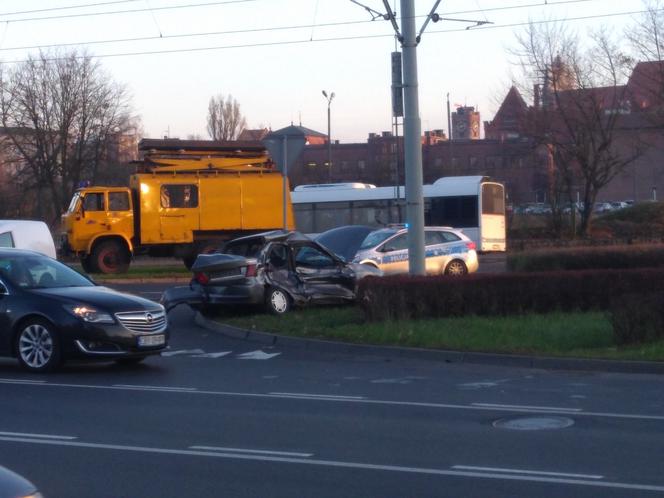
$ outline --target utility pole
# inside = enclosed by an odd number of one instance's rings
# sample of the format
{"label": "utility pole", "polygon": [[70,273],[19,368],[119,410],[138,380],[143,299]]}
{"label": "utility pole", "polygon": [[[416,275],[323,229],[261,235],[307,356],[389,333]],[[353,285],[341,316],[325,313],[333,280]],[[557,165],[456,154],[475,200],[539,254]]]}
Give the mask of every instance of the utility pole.
{"label": "utility pole", "polygon": [[328,93],[323,89],[322,93],[328,103],[327,110],[328,139],[328,183],[331,182],[332,173],[332,169],[331,134],[331,102],[335,96],[335,92],[331,92],[328,96]]}
{"label": "utility pole", "polygon": [[430,21],[436,22],[446,20],[473,23],[477,26],[490,23],[486,21],[441,18],[435,11],[442,0],[436,0],[418,34],[415,24],[415,0],[400,0],[401,14],[401,33],[396,18],[388,0],[382,0],[388,14],[383,14],[362,4],[359,0],[349,0],[362,7],[372,16],[372,20],[380,18],[390,21],[402,48],[404,107],[403,132],[404,138],[404,156],[406,208],[408,229],[409,271],[411,275],[425,275],[424,213],[421,130],[419,111],[417,59],[417,46],[425,29]]}
{"label": "utility pole", "polygon": [[418,87],[417,52],[418,37],[415,24],[415,15],[414,0],[401,0],[401,26],[403,35],[401,41],[403,57],[404,117],[403,121],[404,135],[405,181],[406,208],[408,227],[409,271],[410,275],[425,275],[424,210],[422,178],[422,165],[421,124],[419,112],[419,100]]}

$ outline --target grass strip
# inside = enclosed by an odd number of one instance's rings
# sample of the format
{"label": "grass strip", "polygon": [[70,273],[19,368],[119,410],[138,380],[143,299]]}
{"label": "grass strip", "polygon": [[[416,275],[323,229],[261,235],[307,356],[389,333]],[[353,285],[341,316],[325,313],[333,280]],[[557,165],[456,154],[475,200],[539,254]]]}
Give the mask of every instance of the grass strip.
{"label": "grass strip", "polygon": [[237,310],[222,312],[214,317],[218,322],[242,328],[300,337],[334,340],[365,344],[416,347],[431,349],[555,356],[660,361],[664,360],[664,341],[619,348],[614,345],[611,325],[606,315],[600,312],[580,313],[561,313],[500,317],[468,317],[390,322],[365,322],[361,310],[356,307],[319,307],[293,311],[284,316],[276,316],[246,312],[238,314]]}

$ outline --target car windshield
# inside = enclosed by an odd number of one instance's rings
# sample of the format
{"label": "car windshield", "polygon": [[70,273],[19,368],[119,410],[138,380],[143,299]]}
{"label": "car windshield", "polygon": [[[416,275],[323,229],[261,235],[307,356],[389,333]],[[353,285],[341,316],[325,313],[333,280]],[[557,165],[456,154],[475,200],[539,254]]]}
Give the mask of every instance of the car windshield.
{"label": "car windshield", "polygon": [[92,282],[67,266],[53,259],[38,255],[0,255],[0,275],[12,284],[21,288],[28,289],[72,287],[95,286]]}
{"label": "car windshield", "polygon": [[397,230],[393,229],[382,229],[373,232],[368,235],[360,246],[359,250],[366,250],[377,246],[397,232]]}

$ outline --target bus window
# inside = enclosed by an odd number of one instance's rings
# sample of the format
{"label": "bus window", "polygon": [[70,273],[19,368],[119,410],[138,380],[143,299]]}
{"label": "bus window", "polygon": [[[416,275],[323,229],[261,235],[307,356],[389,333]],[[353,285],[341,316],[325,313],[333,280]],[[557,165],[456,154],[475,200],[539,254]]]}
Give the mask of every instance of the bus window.
{"label": "bus window", "polygon": [[427,218],[427,223],[434,226],[449,226],[461,228],[478,226],[478,198],[475,196],[456,196],[452,197],[444,197],[432,198],[429,212]]}
{"label": "bus window", "polygon": [[322,203],[317,205],[314,215],[314,232],[321,232],[339,226],[351,224],[350,203],[346,202],[332,202],[328,203]]}
{"label": "bus window", "polygon": [[499,185],[486,184],[482,186],[482,214],[494,214],[503,215],[505,210],[504,203],[503,187]]}
{"label": "bus window", "polygon": [[293,204],[293,208],[297,229],[304,233],[315,233],[314,224],[314,205],[307,203],[303,203],[301,204]]}

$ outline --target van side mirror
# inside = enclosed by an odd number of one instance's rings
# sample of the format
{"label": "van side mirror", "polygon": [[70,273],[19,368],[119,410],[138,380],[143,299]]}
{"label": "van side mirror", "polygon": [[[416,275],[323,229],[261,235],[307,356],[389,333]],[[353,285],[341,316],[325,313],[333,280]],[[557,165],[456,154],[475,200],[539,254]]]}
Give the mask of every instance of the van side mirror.
{"label": "van side mirror", "polygon": [[8,295],[8,290],[5,285],[1,282],[0,283],[0,296]]}

